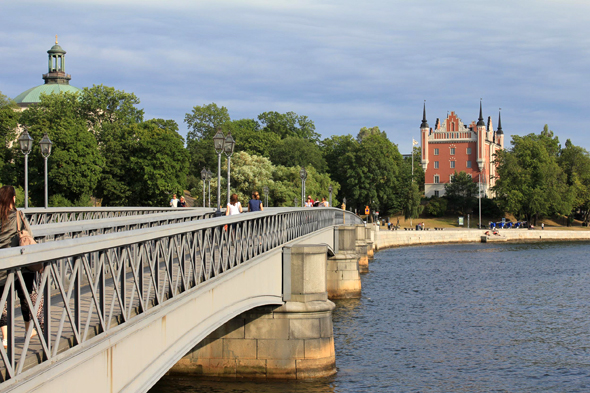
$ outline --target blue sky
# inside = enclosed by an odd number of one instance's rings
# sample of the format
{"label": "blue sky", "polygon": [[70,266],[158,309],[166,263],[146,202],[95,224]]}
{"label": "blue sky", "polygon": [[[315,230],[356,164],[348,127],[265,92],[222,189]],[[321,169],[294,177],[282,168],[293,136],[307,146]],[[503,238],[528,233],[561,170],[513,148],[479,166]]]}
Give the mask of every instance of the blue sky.
{"label": "blue sky", "polygon": [[156,117],[177,120],[182,134],[187,135],[183,116],[195,106],[213,102],[227,107],[232,119],[255,118],[264,111],[295,112],[313,119],[321,136],[356,134],[362,126],[379,126],[403,153],[410,151],[412,138],[418,139],[424,99],[430,125],[454,110],[466,124],[477,119],[480,97],[483,101],[484,117],[491,116],[496,126],[498,109],[502,107],[502,125],[506,135],[539,133],[545,123],[564,141],[570,138],[574,144],[590,149],[589,117],[590,71],[590,2],[566,0],[481,1],[477,0],[342,1],[230,1],[68,0],[36,1],[21,0],[0,2],[0,92],[11,97],[42,83],[41,74],[47,72],[47,50],[53,45],[55,33],[66,52],[66,71],[72,75],[71,85],[82,87],[102,84],[137,94],[148,118]]}

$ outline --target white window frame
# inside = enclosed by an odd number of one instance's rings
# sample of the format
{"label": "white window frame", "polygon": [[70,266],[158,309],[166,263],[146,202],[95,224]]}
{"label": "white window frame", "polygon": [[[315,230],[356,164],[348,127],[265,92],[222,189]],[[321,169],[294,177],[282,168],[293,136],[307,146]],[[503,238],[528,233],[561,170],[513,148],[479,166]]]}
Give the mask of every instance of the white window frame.
{"label": "white window frame", "polygon": [[453,169],[455,168],[455,162],[456,161],[452,160],[450,162],[450,168]]}
{"label": "white window frame", "polygon": [[456,148],[452,147],[450,149],[450,155],[455,155],[455,149]]}
{"label": "white window frame", "polygon": [[439,161],[434,161],[434,169],[439,169]]}
{"label": "white window frame", "polygon": [[434,184],[440,184],[440,176],[438,175],[434,175]]}
{"label": "white window frame", "polygon": [[434,150],[434,155],[437,156],[439,155],[439,150],[440,149],[436,148]]}
{"label": "white window frame", "polygon": [[467,147],[466,150],[466,154],[470,155],[471,153],[472,155],[471,151],[471,147]]}
{"label": "white window frame", "polygon": [[471,160],[468,160],[466,163],[466,167],[468,168],[472,168],[472,164]]}

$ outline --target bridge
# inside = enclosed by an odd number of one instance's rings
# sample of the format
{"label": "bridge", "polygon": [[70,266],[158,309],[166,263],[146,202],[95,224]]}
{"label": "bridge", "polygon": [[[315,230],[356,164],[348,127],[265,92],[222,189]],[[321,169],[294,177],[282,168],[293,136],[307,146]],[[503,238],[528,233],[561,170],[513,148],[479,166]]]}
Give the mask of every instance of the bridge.
{"label": "bridge", "polygon": [[[360,291],[359,262],[363,265],[368,252],[367,230],[357,215],[334,208],[269,208],[264,211],[233,216],[213,217],[212,209],[147,209],[46,209],[28,209],[26,213],[39,244],[0,250],[0,268],[7,271],[7,280],[0,297],[0,309],[7,308],[7,348],[0,347],[2,361],[0,390],[8,392],[30,391],[42,388],[63,391],[146,391],[166,373],[303,378],[335,373],[329,292],[333,297],[358,295]],[[35,285],[37,296],[24,295],[33,315],[33,322],[26,331],[19,308],[15,306],[16,282],[24,286],[25,267],[43,262],[44,268]],[[33,336],[33,328],[42,334]]]}

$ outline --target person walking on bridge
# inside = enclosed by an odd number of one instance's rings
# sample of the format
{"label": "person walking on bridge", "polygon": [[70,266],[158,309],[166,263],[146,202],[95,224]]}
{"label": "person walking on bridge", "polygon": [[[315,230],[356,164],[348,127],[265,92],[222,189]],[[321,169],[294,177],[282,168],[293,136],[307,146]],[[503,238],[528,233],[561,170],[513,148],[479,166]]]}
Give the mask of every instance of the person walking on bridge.
{"label": "person walking on bridge", "polygon": [[236,215],[242,213],[242,207],[239,201],[238,202],[238,198],[237,194],[232,194],[230,198],[230,202],[227,206],[226,213],[226,215]]}
{"label": "person walking on bridge", "polygon": [[263,204],[261,200],[260,202],[260,196],[258,192],[254,191],[252,194],[252,198],[248,203],[248,212],[263,211]]}
{"label": "person walking on bridge", "polygon": [[[26,230],[32,237],[32,232],[29,223],[22,213],[17,210],[15,206],[16,200],[16,194],[13,186],[7,185],[0,188],[0,219],[1,223],[0,236],[0,248],[18,247],[20,239],[19,230]],[[32,319],[32,313],[26,300],[26,295],[24,291],[26,289],[32,304],[35,305],[38,295],[34,287],[35,277],[35,272],[27,268],[23,267],[21,271],[25,287],[24,289],[21,283],[15,273],[15,287],[20,301],[23,318],[25,322],[25,331],[28,331],[30,323]],[[7,303],[5,303],[0,320],[0,328],[2,332],[3,346],[7,348],[7,326],[8,320]],[[3,294],[8,276],[8,270],[0,270],[0,296]],[[43,304],[41,301],[37,314],[38,321],[42,326]],[[33,328],[32,337],[37,334]]]}

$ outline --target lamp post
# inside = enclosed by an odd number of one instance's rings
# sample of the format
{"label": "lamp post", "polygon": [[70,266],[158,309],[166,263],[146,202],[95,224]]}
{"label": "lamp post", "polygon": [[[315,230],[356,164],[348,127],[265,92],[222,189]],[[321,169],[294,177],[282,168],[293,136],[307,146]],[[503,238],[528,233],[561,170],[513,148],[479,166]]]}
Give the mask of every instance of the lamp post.
{"label": "lamp post", "polygon": [[220,203],[220,188],[221,154],[223,152],[224,148],[225,137],[223,133],[219,127],[217,132],[213,138],[215,151],[218,155],[218,165],[217,188],[217,207],[215,216],[221,216]]}
{"label": "lamp post", "polygon": [[264,194],[265,198],[265,201],[264,206],[267,207],[268,207],[268,198],[269,190],[268,186],[264,186],[263,189]]}
{"label": "lamp post", "polygon": [[304,206],[305,202],[305,183],[307,176],[307,172],[305,168],[303,166],[300,171],[300,176],[302,183],[302,189],[301,193],[302,199],[302,207]]}
{"label": "lamp post", "polygon": [[44,172],[45,178],[45,208],[49,207],[48,206],[48,177],[47,164],[47,160],[51,153],[52,143],[48,136],[45,132],[44,136],[40,142],[41,152],[45,162],[45,174]]}
{"label": "lamp post", "polygon": [[331,208],[332,204],[332,196],[333,188],[331,184],[328,189],[329,193],[329,205]]}
{"label": "lamp post", "polygon": [[28,154],[31,152],[33,144],[33,138],[29,134],[26,128],[18,139],[20,144],[21,150],[25,157],[24,165],[25,175],[25,208],[28,208]]}
{"label": "lamp post", "polygon": [[297,199],[295,196],[294,201],[294,207],[297,207]]}
{"label": "lamp post", "polygon": [[208,172],[204,167],[201,172],[201,177],[203,185],[203,207],[205,207],[206,198],[205,197],[205,183],[207,179],[207,172]]}
{"label": "lamp post", "polygon": [[209,170],[207,170],[207,174],[208,190],[208,206],[210,209],[211,200],[210,183],[213,173]]}
{"label": "lamp post", "polygon": [[223,149],[225,154],[227,157],[227,203],[229,206],[230,200],[230,165],[231,157],[234,151],[235,141],[229,132],[224,141]]}

